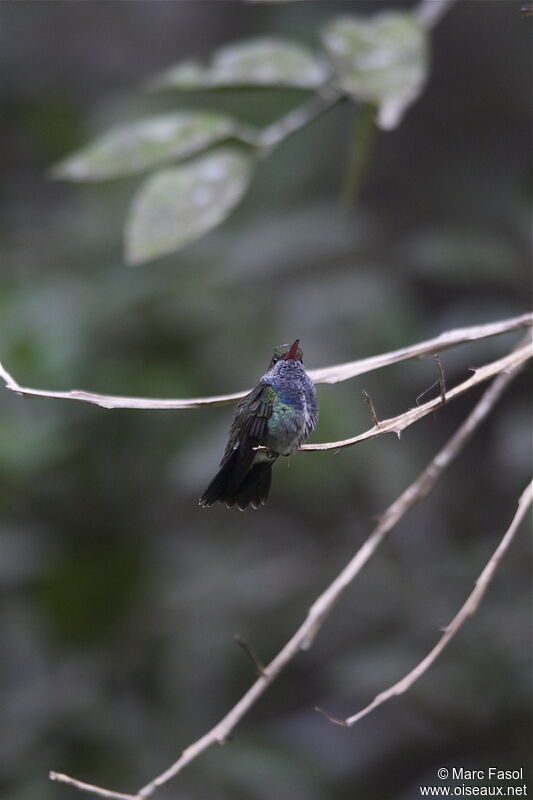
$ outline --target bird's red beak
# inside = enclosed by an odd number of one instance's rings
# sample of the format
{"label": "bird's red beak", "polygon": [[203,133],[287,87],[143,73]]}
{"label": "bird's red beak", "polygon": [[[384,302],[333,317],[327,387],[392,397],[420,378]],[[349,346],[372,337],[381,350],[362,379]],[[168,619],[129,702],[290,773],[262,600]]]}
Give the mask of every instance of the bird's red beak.
{"label": "bird's red beak", "polygon": [[296,359],[298,351],[300,339],[296,339],[290,348],[286,355],[283,356],[283,360],[292,360]]}

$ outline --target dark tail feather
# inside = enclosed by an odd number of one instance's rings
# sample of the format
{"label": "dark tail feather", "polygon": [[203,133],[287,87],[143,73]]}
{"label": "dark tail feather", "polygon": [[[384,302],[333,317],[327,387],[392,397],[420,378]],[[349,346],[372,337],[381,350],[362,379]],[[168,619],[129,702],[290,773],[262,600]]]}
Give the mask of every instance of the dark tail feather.
{"label": "dark tail feather", "polygon": [[265,505],[268,499],[271,484],[272,468],[272,463],[263,462],[253,466],[248,473],[238,488],[231,497],[225,500],[226,504],[229,506],[236,504],[240,510],[244,510],[250,505],[255,509],[259,508],[261,505]]}
{"label": "dark tail feather", "polygon": [[238,452],[236,449],[222,465],[202,496],[199,501],[200,507],[208,507],[218,501],[224,503],[229,507],[236,505],[243,511],[250,505],[255,508],[265,504],[268,498],[271,482],[271,472],[272,462],[260,462],[252,466],[239,483],[235,485],[236,471],[240,471],[239,464]]}
{"label": "dark tail feather", "polygon": [[224,496],[226,495],[238,458],[238,452],[236,449],[222,464],[219,470],[199,500],[199,505],[206,508],[218,501],[224,502]]}

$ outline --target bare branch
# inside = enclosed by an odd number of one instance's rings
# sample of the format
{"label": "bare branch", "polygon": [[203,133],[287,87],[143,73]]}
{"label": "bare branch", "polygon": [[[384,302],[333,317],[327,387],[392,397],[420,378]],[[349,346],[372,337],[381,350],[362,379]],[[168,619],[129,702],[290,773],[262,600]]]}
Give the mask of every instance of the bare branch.
{"label": "bare branch", "polygon": [[238,392],[231,394],[200,398],[170,399],[114,396],[88,392],[83,390],[57,391],[44,390],[21,386],[7,370],[0,364],[0,377],[4,380],[6,388],[24,397],[36,397],[79,401],[97,405],[107,409],[121,408],[126,409],[189,409],[207,406],[219,406],[231,404],[243,397],[247,392]]}
{"label": "bare branch", "polygon": [[51,780],[69,785],[83,792],[95,795],[108,800],[138,800],[138,795],[125,794],[107,789],[80,781],[62,773],[51,771],[48,776]]}
{"label": "bare branch", "polygon": [[451,330],[431,339],[415,345],[380,355],[332,366],[309,371],[309,375],[315,383],[335,383],[415,357],[431,355],[461,344],[501,334],[533,325],[533,314],[529,313],[517,317],[499,322]]}
{"label": "bare branch", "polygon": [[[533,325],[533,314],[529,313],[502,321],[448,331],[435,338],[411,346],[387,353],[342,364],[308,371],[314,383],[336,383],[405,360],[421,356],[430,355],[460,344],[506,333]],[[178,410],[231,404],[245,396],[249,390],[209,397],[178,399],[167,399],[105,395],[82,390],[60,391],[45,390],[22,386],[16,380],[0,363],[0,377],[4,380],[7,389],[23,396],[70,400],[85,402],[109,409],[117,408],[140,409],[171,409]]]}
{"label": "bare branch", "polygon": [[533,480],[522,494],[518,502],[518,508],[509,527],[476,582],[473,590],[459,611],[445,629],[443,634],[437,643],[421,662],[402,679],[386,690],[377,695],[373,701],[361,710],[344,720],[340,720],[325,713],[322,709],[318,709],[332,722],[346,726],[351,726],[360,719],[390,699],[406,692],[428,669],[456,634],[467,619],[475,613],[486,590],[491,581],[498,566],[506,552],[520,524],[533,500]]}
{"label": "bare branch", "polygon": [[[144,800],[175,776],[213,744],[225,742],[235,727],[292,659],[301,651],[310,647],[317,633],[342,594],[376,550],[386,535],[411,508],[428,494],[444,471],[458,454],[474,432],[490,412],[505,389],[518,371],[519,365],[499,375],[484,393],[474,408],[456,432],[420,475],[397,499],[385,512],[368,538],[346,566],[320,596],[309,610],[304,621],[291,638],[268,665],[264,668],[262,673],[231,710],[209,731],[185,749],[175,763],[131,797],[126,795],[127,800]],[[57,779],[76,786],[75,780],[55,773]],[[92,793],[105,797],[104,792],[96,787]],[[113,798],[118,796],[111,794],[106,796]]]}
{"label": "bare branch", "polygon": [[314,451],[337,450],[352,446],[358,442],[387,433],[395,433],[399,436],[403,430],[432,411],[479,384],[498,374],[513,368],[524,362],[533,356],[533,342],[528,344],[502,358],[476,369],[474,375],[447,392],[444,401],[440,396],[424,404],[413,408],[398,416],[380,422],[372,428],[363,433],[348,439],[325,443],[305,444],[300,447],[300,451]]}

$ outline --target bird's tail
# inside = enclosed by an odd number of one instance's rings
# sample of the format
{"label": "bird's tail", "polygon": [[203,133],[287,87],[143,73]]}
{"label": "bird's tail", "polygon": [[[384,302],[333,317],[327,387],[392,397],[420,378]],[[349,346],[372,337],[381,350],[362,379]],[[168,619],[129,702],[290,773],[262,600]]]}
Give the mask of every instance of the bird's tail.
{"label": "bird's tail", "polygon": [[271,471],[273,460],[263,460],[253,463],[243,476],[239,455],[239,449],[236,449],[222,464],[219,470],[199,500],[199,505],[205,508],[219,501],[230,507],[237,506],[240,510],[244,510],[251,505],[255,510],[267,502],[271,484]]}

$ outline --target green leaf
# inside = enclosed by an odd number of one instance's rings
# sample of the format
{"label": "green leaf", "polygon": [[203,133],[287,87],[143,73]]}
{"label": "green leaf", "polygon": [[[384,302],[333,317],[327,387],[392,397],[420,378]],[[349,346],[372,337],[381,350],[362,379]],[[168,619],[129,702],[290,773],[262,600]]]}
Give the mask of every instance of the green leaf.
{"label": "green leaf", "polygon": [[318,88],[327,80],[327,72],[324,64],[312,51],[300,44],[283,38],[256,38],[221,48],[214,55],[209,65],[205,66],[195,61],[187,61],[178,64],[156,78],[149,86],[153,89],[162,89],[197,90],[229,87],[256,86],[287,86],[308,89]]}
{"label": "green leaf", "polygon": [[393,129],[399,124],[407,108],[418,98],[427,76],[428,66],[428,44],[426,30],[412,14],[399,12],[390,12],[377,15],[373,18],[341,17],[334,20],[323,29],[323,43],[331,61],[338,85],[356,100],[375,103],[378,107],[378,125],[384,129]]}
{"label": "green leaf", "polygon": [[202,156],[177,168],[160,171],[146,181],[132,203],[126,228],[126,259],[129,264],[136,265],[179,249],[198,238],[225,219],[240,200],[250,181],[252,170],[252,159],[250,155],[234,148],[223,148]]}
{"label": "green leaf", "polygon": [[232,137],[245,136],[246,130],[231,118],[218,112],[202,111],[183,111],[176,113],[152,117],[118,127],[99,138],[89,146],[59,163],[52,171],[54,177],[77,181],[93,181],[117,177],[138,172],[170,159],[183,159],[202,151],[213,144]]}

